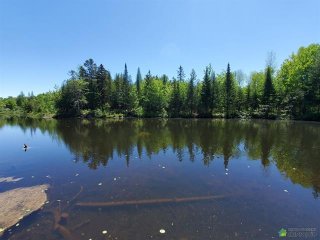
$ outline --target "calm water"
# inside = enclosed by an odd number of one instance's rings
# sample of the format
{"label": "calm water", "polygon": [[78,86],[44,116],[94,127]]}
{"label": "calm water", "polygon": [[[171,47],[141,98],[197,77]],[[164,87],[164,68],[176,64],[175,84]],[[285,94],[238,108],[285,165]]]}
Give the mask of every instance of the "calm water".
{"label": "calm water", "polygon": [[[12,228],[2,239],[64,239],[60,235],[52,230],[53,218],[51,211],[60,207],[70,215],[64,226],[72,232],[74,239],[181,239],[278,239],[278,231],[282,228],[316,228],[318,238],[320,234],[320,123],[297,122],[218,120],[160,120],[156,119],[136,120],[128,120],[91,121],[85,120],[24,120],[0,121],[0,177],[12,176],[23,177],[21,181],[14,183],[0,183],[0,192],[19,187],[46,183],[50,184],[48,195],[50,203],[45,205],[44,209],[28,217],[17,227]],[[219,199],[193,202],[111,207],[107,208],[74,206],[79,202],[95,202],[212,196],[224,196]],[[82,186],[83,190],[72,204],[67,204],[79,191]],[[22,150],[23,143],[27,143],[31,148],[26,152]],[[160,234],[159,229],[165,229],[166,234]],[[107,234],[103,235],[102,230],[107,230]]]}

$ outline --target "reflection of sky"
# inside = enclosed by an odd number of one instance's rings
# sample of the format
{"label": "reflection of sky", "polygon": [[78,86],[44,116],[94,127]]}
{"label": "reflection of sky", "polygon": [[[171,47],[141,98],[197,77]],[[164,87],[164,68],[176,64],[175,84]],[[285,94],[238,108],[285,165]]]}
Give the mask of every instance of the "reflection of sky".
{"label": "reflection of sky", "polygon": [[[259,160],[250,160],[245,150],[243,141],[238,145],[236,154],[230,157],[226,171],[223,155],[215,155],[209,165],[204,165],[203,155],[200,149],[196,150],[194,161],[190,161],[188,148],[183,147],[180,153],[181,159],[177,157],[177,150],[173,150],[171,146],[149,156],[144,148],[140,159],[135,145],[130,154],[129,166],[127,166],[125,154],[118,155],[114,149],[113,158],[109,160],[107,166],[99,166],[97,170],[90,170],[83,161],[74,162],[74,156],[64,144],[53,139],[47,132],[43,133],[38,129],[32,132],[28,130],[24,132],[18,127],[10,127],[6,126],[0,129],[0,149],[1,153],[0,166],[0,176],[10,176],[23,177],[23,180],[13,185],[8,184],[0,185],[2,191],[15,187],[33,185],[43,183],[49,183],[52,187],[50,194],[50,201],[57,199],[70,200],[79,189],[79,185],[83,186],[85,190],[81,197],[81,201],[106,201],[113,197],[117,199],[139,199],[173,197],[217,195],[232,195],[224,200],[211,203],[204,203],[186,210],[182,207],[189,214],[193,213],[194,221],[198,223],[207,221],[210,216],[215,215],[220,219],[215,225],[224,230],[226,226],[232,231],[241,232],[244,228],[250,234],[260,228],[264,236],[274,236],[281,227],[316,227],[318,217],[320,213],[319,201],[314,199],[311,193],[311,189],[307,189],[298,184],[294,184],[281,174],[273,162],[265,169]],[[26,153],[22,149],[22,143],[27,143],[31,148]],[[173,214],[175,207],[170,210],[163,208],[163,214]],[[97,217],[97,226],[108,220]],[[157,210],[150,210],[151,215]],[[80,211],[76,214],[87,214]],[[116,222],[122,219],[111,219]],[[99,187],[98,183],[103,183]],[[130,215],[130,211],[125,213]]]}

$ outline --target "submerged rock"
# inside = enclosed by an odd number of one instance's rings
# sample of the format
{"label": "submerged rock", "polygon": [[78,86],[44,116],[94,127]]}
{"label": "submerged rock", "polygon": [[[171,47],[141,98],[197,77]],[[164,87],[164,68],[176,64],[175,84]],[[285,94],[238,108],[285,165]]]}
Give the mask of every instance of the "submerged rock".
{"label": "submerged rock", "polygon": [[23,178],[8,177],[0,177],[0,183],[3,182],[16,182],[22,180]]}
{"label": "submerged rock", "polygon": [[49,185],[37,185],[37,186],[18,188],[4,192],[0,193],[0,210],[1,214],[0,223],[0,237],[5,230],[16,224],[22,219],[33,212],[39,209],[44,205],[47,200],[47,196],[45,192]]}

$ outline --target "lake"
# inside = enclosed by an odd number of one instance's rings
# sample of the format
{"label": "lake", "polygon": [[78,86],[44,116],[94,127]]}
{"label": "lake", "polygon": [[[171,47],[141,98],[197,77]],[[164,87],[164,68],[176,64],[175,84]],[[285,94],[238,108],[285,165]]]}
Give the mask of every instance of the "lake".
{"label": "lake", "polygon": [[[49,184],[48,195],[49,201],[44,208],[21,221],[19,226],[11,228],[1,239],[64,239],[61,235],[53,230],[54,218],[52,212],[59,208],[70,215],[63,224],[72,234],[72,239],[176,239],[180,240],[197,239],[278,239],[280,229],[284,229],[291,234],[311,234],[320,236],[320,124],[311,122],[269,121],[258,120],[246,121],[237,120],[141,119],[109,120],[13,120],[0,120],[0,177],[13,176],[24,179],[13,183],[0,183],[0,192],[20,187]],[[112,202],[118,202],[118,206],[104,206],[100,204]],[[22,148],[24,142],[31,147],[26,152]]]}

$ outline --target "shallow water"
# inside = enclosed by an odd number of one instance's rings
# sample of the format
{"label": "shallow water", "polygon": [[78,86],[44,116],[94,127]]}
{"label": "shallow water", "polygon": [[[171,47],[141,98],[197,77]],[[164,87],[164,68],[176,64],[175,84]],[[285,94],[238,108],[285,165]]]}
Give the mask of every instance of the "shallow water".
{"label": "shallow water", "polygon": [[[36,185],[46,183],[51,184],[48,193],[49,203],[41,210],[22,221],[18,227],[14,227],[0,239],[64,239],[60,234],[52,230],[54,219],[51,211],[60,208],[70,215],[64,225],[72,234],[74,239],[220,239],[278,239],[278,231],[282,228],[313,228],[313,234],[320,237],[320,124],[308,122],[252,121],[226,120],[192,120],[128,119],[124,120],[91,121],[85,120],[0,120],[0,177],[14,176],[24,178],[16,183],[0,183],[0,192],[19,187]],[[202,196],[218,196],[222,198],[203,201],[110,207],[81,207],[75,205],[80,202],[100,202],[172,198],[204,197]],[[31,147],[27,151],[23,151],[22,146],[24,142]],[[74,199],[82,187],[83,191]],[[165,233],[161,234],[159,229],[164,229]]]}

